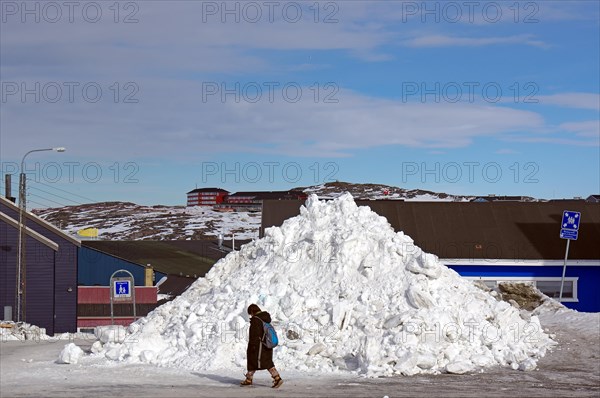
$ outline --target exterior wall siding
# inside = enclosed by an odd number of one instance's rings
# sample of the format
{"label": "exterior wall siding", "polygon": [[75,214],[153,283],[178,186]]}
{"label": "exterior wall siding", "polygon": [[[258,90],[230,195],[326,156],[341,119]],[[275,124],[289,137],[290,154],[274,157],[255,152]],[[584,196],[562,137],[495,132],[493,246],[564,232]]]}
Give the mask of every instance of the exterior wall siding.
{"label": "exterior wall siding", "polygon": [[[26,268],[25,293],[25,299],[23,305],[24,311],[22,319],[26,322],[35,324],[46,329],[47,334],[51,334],[55,333],[55,327],[54,316],[56,308],[53,295],[54,291],[54,262],[55,252],[49,248],[28,236],[26,243],[26,255],[25,262]],[[14,316],[16,316],[16,309],[13,309]]]}
{"label": "exterior wall siding", "polygon": [[[77,245],[60,234],[42,224],[26,219],[26,226],[59,245],[57,253],[31,237],[27,237],[26,244],[26,296],[25,321],[46,328],[46,333],[50,335],[57,333],[70,332],[75,332],[77,327]],[[0,295],[2,308],[5,305],[13,306],[13,317],[16,317],[15,299],[16,277],[16,268],[18,248],[18,230],[4,223],[0,223],[3,227],[0,242],[4,255],[0,264],[0,274],[6,276],[0,284],[2,288]],[[18,221],[18,211],[0,202],[0,211]]]}
{"label": "exterior wall siding", "polygon": [[[78,318],[77,323],[79,328],[91,328],[96,326],[107,325],[111,325],[110,296],[110,287],[94,287],[80,286],[78,289]],[[154,286],[150,287],[138,286],[135,289],[136,307],[136,319],[145,316],[157,306],[157,287]],[[133,302],[124,303],[120,302],[113,305],[113,312],[115,324],[127,326],[133,322]]]}
{"label": "exterior wall siding", "polygon": [[[77,297],[77,246],[59,235],[49,230],[43,226],[28,220],[27,226],[37,232],[53,241],[59,245],[59,250],[55,253],[55,257],[53,269],[54,276],[53,280],[54,298],[54,329],[51,333],[57,333],[72,332],[76,331]],[[40,278],[39,284],[49,283]],[[47,279],[50,276],[45,275]]]}
{"label": "exterior wall siding", "polygon": [[[79,248],[78,284],[81,286],[109,286],[110,277],[114,272],[120,269],[125,269],[133,274],[136,286],[144,286],[145,280],[145,267],[88,247],[83,246]],[[155,284],[166,274],[155,271]]]}
{"label": "exterior wall siding", "polygon": [[[26,322],[31,323],[46,329],[46,334],[54,334],[54,326],[55,301],[53,296],[54,286],[54,273],[55,251],[31,237],[27,236],[26,241],[25,264],[26,268],[24,310],[22,319]],[[1,252],[0,273],[2,277],[0,284],[0,304],[3,316],[4,306],[12,306],[13,319],[15,322],[17,317],[16,298],[16,290],[18,246],[18,230],[4,223],[0,223],[1,227],[0,242]],[[6,209],[1,209],[6,213]]]}
{"label": "exterior wall siding", "polygon": [[196,192],[192,193],[187,193],[187,206],[210,206],[223,203],[225,198],[229,194],[225,192]]}
{"label": "exterior wall siding", "polygon": [[13,317],[16,313],[15,306],[16,271],[17,245],[18,233],[14,233],[15,229],[0,221],[0,310],[2,310],[2,318],[4,315],[4,307],[9,306],[13,307]]}
{"label": "exterior wall siding", "polygon": [[[510,266],[496,265],[492,266],[480,265],[449,265],[447,266],[457,272],[462,276],[469,277],[497,277],[500,279],[503,277],[522,277],[526,278],[545,277],[556,277],[561,278],[563,266]],[[569,308],[584,312],[600,312],[600,290],[597,285],[600,280],[600,262],[597,266],[567,266],[565,277],[578,277],[578,302],[564,302],[563,304]]]}
{"label": "exterior wall siding", "polygon": [[78,262],[77,257],[78,247],[72,244],[68,244],[65,240],[56,240],[61,248],[56,254],[57,259],[55,269],[55,301],[56,305],[55,314],[55,333],[73,332],[77,330],[77,282]]}

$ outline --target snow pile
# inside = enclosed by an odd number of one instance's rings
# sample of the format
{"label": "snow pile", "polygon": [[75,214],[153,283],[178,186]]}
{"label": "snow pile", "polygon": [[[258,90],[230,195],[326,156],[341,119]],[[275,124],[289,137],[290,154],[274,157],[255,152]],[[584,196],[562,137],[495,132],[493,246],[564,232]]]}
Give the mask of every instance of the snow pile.
{"label": "snow pile", "polygon": [[0,341],[13,341],[36,340],[46,340],[52,338],[46,334],[46,329],[38,327],[38,326],[22,322],[2,321],[0,324]]}
{"label": "snow pile", "polygon": [[126,328],[121,325],[109,325],[107,326],[99,326],[94,329],[94,334],[97,339],[103,343],[124,343],[127,333]]}
{"label": "snow pile", "polygon": [[77,364],[79,360],[83,354],[83,350],[78,346],[73,343],[68,343],[64,348],[59,355],[58,361],[57,362],[61,364]]}
{"label": "snow pile", "polygon": [[543,331],[536,316],[522,317],[519,310],[481,290],[440,263],[435,256],[421,251],[407,235],[395,232],[386,220],[366,207],[357,207],[350,195],[344,195],[329,202],[318,201],[317,196],[311,196],[299,216],[289,219],[279,228],[267,228],[264,238],[247,245],[218,262],[208,274],[194,283],[183,295],[165,304],[132,325],[122,344],[111,342],[94,350],[112,359],[202,370],[245,367],[248,321],[245,310],[249,304],[256,303],[271,314],[280,339],[280,346],[275,349],[275,363],[280,368],[322,372],[353,371],[370,376],[445,372],[462,373],[497,365],[510,366],[515,369],[530,370],[554,343]]}

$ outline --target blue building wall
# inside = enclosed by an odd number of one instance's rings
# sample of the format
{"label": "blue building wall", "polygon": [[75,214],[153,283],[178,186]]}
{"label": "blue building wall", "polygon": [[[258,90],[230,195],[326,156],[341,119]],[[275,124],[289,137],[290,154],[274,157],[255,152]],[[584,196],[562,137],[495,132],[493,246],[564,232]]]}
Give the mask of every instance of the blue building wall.
{"label": "blue building wall", "polygon": [[[134,263],[88,247],[82,246],[79,249],[78,284],[82,286],[109,286],[111,276],[116,270],[124,269],[132,273],[136,286],[144,286],[145,282],[145,267],[139,264]],[[158,282],[166,274],[155,271],[155,279],[154,283]]]}
{"label": "blue building wall", "polygon": [[[565,277],[578,277],[578,302],[564,302],[563,304],[569,308],[584,312],[600,312],[600,264],[597,266],[567,266]],[[500,277],[562,277],[563,266],[509,266],[499,265],[491,266],[469,265],[454,265],[448,264],[448,267],[458,272],[461,276],[470,277]]]}

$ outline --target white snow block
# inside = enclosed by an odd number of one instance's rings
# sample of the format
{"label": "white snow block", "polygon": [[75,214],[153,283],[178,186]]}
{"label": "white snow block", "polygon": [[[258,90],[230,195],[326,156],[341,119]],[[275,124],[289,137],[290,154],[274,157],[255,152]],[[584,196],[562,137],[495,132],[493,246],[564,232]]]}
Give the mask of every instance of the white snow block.
{"label": "white snow block", "polygon": [[101,341],[97,341],[93,343],[91,347],[91,352],[95,354],[96,354],[102,351],[103,347],[103,345]]}
{"label": "white snow block", "polygon": [[417,366],[422,369],[430,369],[437,365],[437,358],[435,355],[428,353],[424,353],[426,354],[420,354],[418,357]]}
{"label": "white snow block", "polygon": [[312,346],[309,350],[307,354],[311,356],[317,355],[318,354],[322,352],[326,349],[326,346],[322,343],[316,343],[316,344]]}
{"label": "white snow block", "polygon": [[424,291],[422,286],[415,284],[411,284],[406,292],[406,296],[407,300],[411,305],[417,309],[425,309],[433,307],[433,301],[430,295]]}
{"label": "white snow block", "polygon": [[112,325],[110,326],[99,326],[95,328],[95,335],[103,344],[110,343],[124,343],[127,333],[126,328],[120,325]]}
{"label": "white snow block", "polygon": [[473,368],[473,364],[469,361],[457,361],[455,362],[450,363],[446,366],[446,370],[448,373],[457,374],[463,374],[472,370]]}
{"label": "white snow block", "polygon": [[397,327],[401,325],[402,323],[402,319],[401,315],[394,315],[386,320],[383,325],[384,330],[385,329],[392,329]]}
{"label": "white snow block", "polygon": [[531,371],[536,369],[537,365],[536,361],[534,359],[530,358],[529,358],[519,364],[519,370],[524,371]]}
{"label": "white snow block", "polygon": [[154,358],[155,358],[155,354],[153,351],[149,350],[145,350],[140,353],[140,360],[143,362],[147,363],[151,363]]}
{"label": "white snow block", "polygon": [[128,348],[121,344],[117,344],[109,343],[105,345],[104,350],[105,357],[111,360],[118,361],[122,360],[128,353]]}
{"label": "white snow block", "polygon": [[80,358],[83,354],[83,350],[79,347],[73,343],[68,343],[63,349],[60,354],[57,362],[61,364],[76,364]]}

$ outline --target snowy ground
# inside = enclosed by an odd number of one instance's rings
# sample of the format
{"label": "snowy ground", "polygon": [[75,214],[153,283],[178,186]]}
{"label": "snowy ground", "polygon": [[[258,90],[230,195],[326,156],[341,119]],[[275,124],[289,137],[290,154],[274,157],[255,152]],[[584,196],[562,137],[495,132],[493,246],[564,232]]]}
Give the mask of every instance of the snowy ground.
{"label": "snowy ground", "polygon": [[[559,344],[554,350],[539,361],[537,370],[528,372],[516,371],[509,368],[494,368],[483,373],[459,375],[422,375],[372,379],[351,375],[318,375],[285,371],[285,364],[278,364],[286,383],[278,390],[270,390],[270,377],[265,372],[257,374],[254,386],[248,389],[237,386],[243,375],[234,371],[210,372],[193,372],[147,365],[125,365],[113,362],[105,362],[64,365],[54,363],[67,341],[5,341],[0,344],[0,397],[9,397],[176,397],[385,397],[429,396],[434,397],[505,397],[517,396],[540,397],[600,397],[600,314],[589,314],[566,311],[558,314],[545,314],[540,317],[544,328],[555,334]],[[74,342],[85,350],[89,350],[95,338],[84,339],[80,337]]]}
{"label": "snowy ground", "polygon": [[[545,299],[534,311],[534,315],[477,287],[441,265],[433,255],[415,252],[412,239],[393,230],[386,220],[365,207],[358,208],[349,194],[324,203],[311,196],[300,215],[266,231],[265,237],[224,258],[203,278],[194,283],[185,293],[133,324],[126,335],[115,328],[96,329],[100,341],[79,335],[64,349],[66,341],[1,342],[1,396],[95,396],[194,397],[241,396],[324,397],[473,396],[600,396],[600,314],[577,313]],[[247,330],[247,319],[240,317],[249,302],[260,303],[280,317],[283,340],[274,357],[285,382],[281,390],[271,391],[269,377],[264,373],[257,377],[255,386],[244,390],[239,385],[245,363],[245,340],[231,338],[231,330]],[[473,325],[472,332],[462,334],[460,324]],[[260,284],[269,286],[259,294],[255,292]],[[222,320],[223,326],[215,328],[215,319]],[[433,332],[435,339],[426,339]]]}
{"label": "snowy ground", "polygon": [[234,233],[237,239],[250,239],[257,238],[261,220],[260,213],[242,212],[234,212],[224,213],[218,212],[209,207],[155,206],[142,206],[131,203],[117,202],[100,203],[41,210],[36,212],[40,217],[57,226],[64,231],[75,236],[79,230],[90,228],[98,228],[99,239],[110,240],[185,240],[204,239],[222,234],[229,240]]}

